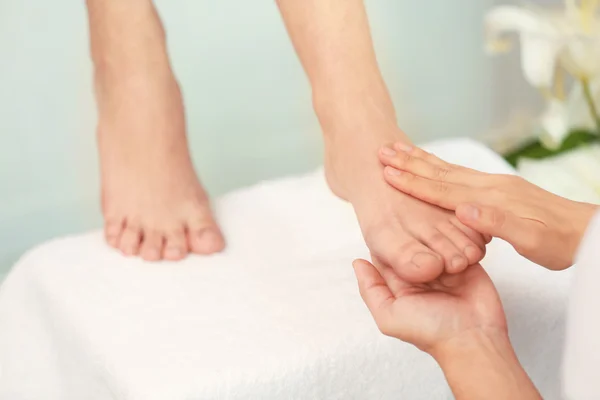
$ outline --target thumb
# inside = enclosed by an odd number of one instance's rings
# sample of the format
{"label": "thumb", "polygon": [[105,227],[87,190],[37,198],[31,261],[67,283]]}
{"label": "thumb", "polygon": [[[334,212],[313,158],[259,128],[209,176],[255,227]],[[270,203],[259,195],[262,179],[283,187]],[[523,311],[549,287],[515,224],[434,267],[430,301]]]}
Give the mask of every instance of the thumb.
{"label": "thumb", "polygon": [[517,234],[527,229],[524,225],[524,221],[513,214],[495,207],[483,206],[476,204],[461,204],[456,209],[456,215],[460,222],[482,234],[500,238],[512,244],[513,246],[518,245],[515,241]]}
{"label": "thumb", "polygon": [[390,311],[391,305],[395,300],[394,296],[376,267],[366,260],[355,260],[353,265],[358,283],[360,294],[367,307],[381,330],[390,322]]}

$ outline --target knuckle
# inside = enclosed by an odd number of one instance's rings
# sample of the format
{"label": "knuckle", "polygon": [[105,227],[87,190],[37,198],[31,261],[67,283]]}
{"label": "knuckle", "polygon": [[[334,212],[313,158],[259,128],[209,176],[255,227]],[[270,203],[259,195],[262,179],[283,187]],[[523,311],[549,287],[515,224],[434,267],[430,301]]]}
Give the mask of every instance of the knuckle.
{"label": "knuckle", "polygon": [[436,182],[434,186],[435,192],[439,194],[447,194],[449,191],[449,186],[445,183],[441,181],[440,182]]}
{"label": "knuckle", "polygon": [[439,180],[443,181],[447,180],[448,176],[450,173],[450,169],[445,167],[439,167],[435,169],[435,177]]}
{"label": "knuckle", "polygon": [[411,163],[413,159],[413,156],[407,153],[402,152],[402,153],[399,154],[397,158],[397,162],[399,166],[405,166]]}
{"label": "knuckle", "polygon": [[506,192],[502,189],[498,187],[494,187],[489,190],[489,194],[490,198],[494,200],[496,202],[503,202],[506,198]]}
{"label": "knuckle", "polygon": [[491,225],[496,228],[501,230],[505,223],[505,214],[501,213],[496,210],[492,210],[490,213],[490,217]]}

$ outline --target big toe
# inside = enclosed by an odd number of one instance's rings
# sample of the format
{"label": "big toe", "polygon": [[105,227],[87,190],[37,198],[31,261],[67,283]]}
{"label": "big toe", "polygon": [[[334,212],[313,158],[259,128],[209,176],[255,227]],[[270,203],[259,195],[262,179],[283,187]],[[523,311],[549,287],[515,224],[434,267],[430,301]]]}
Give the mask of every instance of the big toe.
{"label": "big toe", "polygon": [[405,234],[395,234],[388,232],[380,235],[376,242],[372,242],[374,246],[369,246],[375,258],[393,268],[396,273],[403,279],[412,283],[423,283],[432,281],[441,275],[444,270],[444,260],[430,249],[415,239]]}
{"label": "big toe", "polygon": [[203,228],[190,230],[189,235],[189,241],[191,249],[194,253],[204,255],[212,254],[223,250],[225,246],[225,241],[218,227],[213,224],[211,224]]}

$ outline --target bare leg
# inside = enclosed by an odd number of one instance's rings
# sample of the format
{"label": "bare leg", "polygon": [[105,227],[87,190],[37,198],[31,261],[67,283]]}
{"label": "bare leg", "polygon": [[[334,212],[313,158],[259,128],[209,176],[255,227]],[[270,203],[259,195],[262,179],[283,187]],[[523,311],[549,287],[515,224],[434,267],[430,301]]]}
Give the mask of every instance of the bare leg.
{"label": "bare leg", "polygon": [[397,141],[410,143],[408,138],[397,126],[395,110],[379,70],[374,52],[363,0],[277,0],[287,28],[312,85],[314,106],[323,130],[326,149],[326,173],[330,187],[337,195],[352,202],[366,242],[371,251],[374,262],[380,267],[393,267],[396,272],[409,281],[421,282],[433,279],[443,271],[456,272],[480,260],[485,250],[481,236],[458,222],[452,214],[414,199],[390,188],[384,181],[377,154],[381,146]]}
{"label": "bare leg", "polygon": [[102,180],[102,203],[105,220],[105,231],[107,242],[127,255],[139,255],[147,260],[182,259],[191,251],[201,254],[209,254],[223,249],[224,241],[211,213],[208,199],[194,171],[188,150],[183,102],[182,97],[167,56],[165,35],[158,16],[151,0],[87,0],[90,24],[92,55],[95,67],[95,83],[99,116],[98,135]]}

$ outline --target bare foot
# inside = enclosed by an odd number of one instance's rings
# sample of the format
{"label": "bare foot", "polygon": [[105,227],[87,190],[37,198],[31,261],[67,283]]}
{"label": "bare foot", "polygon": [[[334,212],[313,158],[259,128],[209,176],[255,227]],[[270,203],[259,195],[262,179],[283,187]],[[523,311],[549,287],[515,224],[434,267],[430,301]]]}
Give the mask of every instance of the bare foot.
{"label": "bare foot", "polygon": [[108,87],[97,82],[97,91],[99,110],[98,140],[101,163],[102,187],[102,206],[105,219],[105,232],[107,243],[129,256],[138,255],[148,261],[184,259],[190,251],[200,254],[210,254],[224,249],[224,240],[211,212],[208,198],[196,175],[189,155],[185,129],[185,119],[181,94],[174,77],[161,78],[153,77],[149,79],[132,80]]}
{"label": "bare foot", "polygon": [[394,142],[399,136],[399,131],[395,128],[388,129],[385,135],[372,132],[363,135],[345,136],[343,141],[326,141],[326,172],[329,185],[337,195],[351,202],[354,208],[366,243],[370,250],[374,263],[380,268],[393,268],[397,274],[407,281],[418,283],[431,281],[436,278],[443,272],[456,273],[481,260],[485,253],[485,242],[481,235],[460,223],[452,213],[408,196],[390,187],[384,180],[383,168],[378,159],[378,152],[381,146]]}

